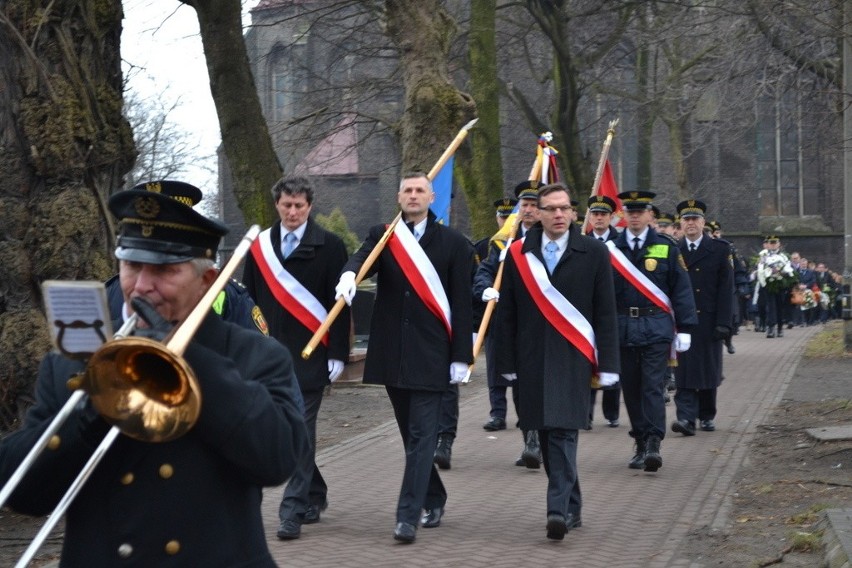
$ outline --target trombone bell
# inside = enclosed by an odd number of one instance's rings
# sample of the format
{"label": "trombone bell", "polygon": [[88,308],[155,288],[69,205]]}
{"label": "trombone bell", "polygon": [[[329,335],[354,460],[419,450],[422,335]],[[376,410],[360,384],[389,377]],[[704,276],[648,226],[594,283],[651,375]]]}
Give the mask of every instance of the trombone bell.
{"label": "trombone bell", "polygon": [[184,359],[174,354],[162,343],[143,337],[128,337],[107,343],[90,358],[81,388],[87,392],[94,407],[108,423],[116,426],[127,436],[145,442],[165,442],[180,437],[191,429],[200,415],[201,397],[196,377]]}

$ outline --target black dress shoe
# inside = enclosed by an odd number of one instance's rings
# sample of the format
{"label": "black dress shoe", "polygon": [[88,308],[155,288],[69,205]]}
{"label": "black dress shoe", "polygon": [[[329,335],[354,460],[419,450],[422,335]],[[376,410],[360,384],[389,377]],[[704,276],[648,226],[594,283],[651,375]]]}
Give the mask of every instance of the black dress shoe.
{"label": "black dress shoe", "polygon": [[715,431],[715,424],[713,420],[701,420],[700,423],[700,427],[702,431],[705,431],[710,432]]}
{"label": "black dress shoe", "polygon": [[779,327],[776,334],[778,338],[782,338],[784,335],[782,328]]}
{"label": "black dress shoe", "polygon": [[325,503],[321,504],[313,504],[309,505],[302,517],[302,524],[312,524],[320,522],[321,511],[325,510],[328,505],[326,501]]}
{"label": "black dress shoe", "polygon": [[415,525],[409,523],[399,522],[396,525],[394,532],[394,539],[403,543],[413,543],[416,537],[416,529]]}
{"label": "black dress shoe", "polygon": [[294,520],[282,520],[277,531],[277,538],[281,540],[291,540],[300,538],[301,523]]}
{"label": "black dress shoe", "polygon": [[563,540],[565,535],[568,531],[568,527],[566,523],[566,519],[560,514],[547,514],[546,532],[547,539],[558,540]]}
{"label": "black dress shoe", "polygon": [[671,428],[673,432],[680,433],[686,436],[695,436],[695,428],[694,424],[686,420],[678,420],[672,423]]}
{"label": "black dress shoe", "polygon": [[568,513],[568,514],[565,520],[566,526],[568,530],[582,527],[582,523],[581,516],[578,514]]}
{"label": "black dress shoe", "polygon": [[611,419],[613,420],[609,420],[608,423],[609,427],[614,428],[619,427],[620,424],[618,419]]}
{"label": "black dress shoe", "polygon": [[432,509],[427,509],[421,519],[420,523],[422,527],[427,528],[432,528],[440,526],[441,520],[443,513],[443,508],[434,508]]}
{"label": "black dress shoe", "polygon": [[505,420],[499,417],[491,417],[490,420],[483,425],[483,429],[487,431],[492,431],[505,430],[507,426]]}
{"label": "black dress shoe", "polygon": [[515,461],[515,466],[518,466],[523,467],[526,465],[524,459],[521,457]]}

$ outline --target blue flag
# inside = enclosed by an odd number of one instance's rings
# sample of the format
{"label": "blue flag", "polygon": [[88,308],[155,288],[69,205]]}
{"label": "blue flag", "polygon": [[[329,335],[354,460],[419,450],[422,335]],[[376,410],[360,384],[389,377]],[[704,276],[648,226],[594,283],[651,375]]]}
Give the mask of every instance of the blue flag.
{"label": "blue flag", "polygon": [[454,156],[451,156],[438,173],[432,183],[435,196],[431,209],[437,218],[437,222],[449,226],[451,204],[453,185],[453,174]]}

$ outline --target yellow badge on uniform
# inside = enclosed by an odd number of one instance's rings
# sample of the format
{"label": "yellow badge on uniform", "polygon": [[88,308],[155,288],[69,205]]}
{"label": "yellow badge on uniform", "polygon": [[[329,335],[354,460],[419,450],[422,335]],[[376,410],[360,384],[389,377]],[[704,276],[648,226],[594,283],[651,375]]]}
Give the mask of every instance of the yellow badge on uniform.
{"label": "yellow badge on uniform", "polygon": [[251,315],[253,320],[260,332],[267,336],[269,335],[267,322],[266,322],[261,310],[257,305],[252,308]]}
{"label": "yellow badge on uniform", "polygon": [[656,268],[658,264],[657,260],[653,258],[646,258],[645,261],[645,270],[649,272],[653,272]]}

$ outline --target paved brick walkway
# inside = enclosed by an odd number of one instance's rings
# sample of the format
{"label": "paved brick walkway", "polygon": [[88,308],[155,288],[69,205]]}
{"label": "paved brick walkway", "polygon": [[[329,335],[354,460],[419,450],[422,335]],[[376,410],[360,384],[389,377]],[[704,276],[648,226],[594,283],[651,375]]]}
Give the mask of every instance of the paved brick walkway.
{"label": "paved brick walkway", "polygon": [[[419,530],[415,544],[405,546],[392,540],[396,500],[402,473],[403,452],[395,423],[390,423],[318,454],[318,463],[329,486],[330,505],[319,524],[303,526],[301,539],[284,542],[276,540],[277,514],[282,488],[268,490],[263,509],[266,530],[274,557],[281,567],[447,566],[484,567],[546,566],[700,568],[704,565],[681,556],[678,545],[691,529],[704,526],[723,527],[730,524],[730,487],[757,426],[780,399],[794,372],[805,342],[819,328],[797,328],[786,332],[783,339],[765,339],[763,335],[744,329],[735,339],[737,354],[724,356],[726,379],[719,391],[717,431],[688,438],[669,432],[662,445],[663,467],[655,475],[626,468],[632,449],[626,412],[622,404],[621,428],[605,428],[598,402],[596,428],[580,434],[579,467],[584,501],[582,528],[570,532],[561,543],[545,539],[545,471],[513,466],[522,446],[520,432],[515,428],[491,434],[480,428],[488,416],[487,388],[484,383],[484,359],[479,360],[472,383],[463,388],[458,437],[453,448],[452,469],[441,474],[450,496],[441,527]],[[667,405],[670,424],[674,414],[674,402]]]}

